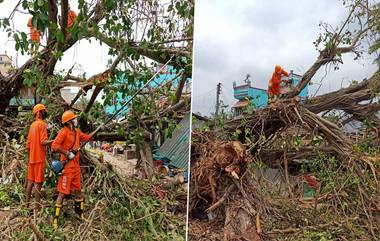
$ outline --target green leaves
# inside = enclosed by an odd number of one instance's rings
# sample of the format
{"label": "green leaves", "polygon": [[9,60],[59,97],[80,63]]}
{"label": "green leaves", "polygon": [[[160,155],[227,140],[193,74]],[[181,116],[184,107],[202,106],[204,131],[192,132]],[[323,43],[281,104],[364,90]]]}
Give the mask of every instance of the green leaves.
{"label": "green leaves", "polygon": [[188,2],[186,1],[179,1],[175,3],[175,8],[179,14],[181,16],[187,18],[192,17],[193,15],[194,8],[189,6]]}
{"label": "green leaves", "polygon": [[63,52],[58,50],[53,50],[53,54],[56,59],[61,59],[62,55],[63,57]]}
{"label": "green leaves", "polygon": [[20,32],[17,32],[13,34],[13,37],[15,41],[15,48],[17,51],[20,50],[22,54],[23,54],[28,51],[28,41],[27,36],[24,32],[18,33]]}
{"label": "green leaves", "polygon": [[25,42],[27,42],[27,35],[23,32],[21,32],[22,41]]}
{"label": "green leaves", "polygon": [[116,5],[116,1],[114,0],[106,0],[105,3],[105,4],[107,11],[110,11],[114,10],[114,9]]}
{"label": "green leaves", "polygon": [[24,72],[23,76],[24,78],[23,84],[29,86],[27,87],[31,87],[34,82],[34,79],[31,77],[32,73],[30,69],[25,69]]}
{"label": "green leaves", "polygon": [[293,141],[293,145],[294,145],[297,150],[298,148],[301,144],[301,137],[299,135],[295,135],[297,136],[294,136]]}
{"label": "green leaves", "polygon": [[373,129],[374,127],[374,125],[372,121],[370,121],[367,117],[363,122],[363,123],[367,129]]}
{"label": "green leaves", "polygon": [[5,28],[11,25],[10,24],[10,23],[8,18],[4,18],[0,20],[1,25],[2,23],[3,28]]}
{"label": "green leaves", "polygon": [[37,3],[38,6],[40,7],[44,6],[44,0],[38,0]]}
{"label": "green leaves", "polygon": [[63,35],[62,31],[58,30],[55,32],[55,36],[57,40],[57,41],[62,42],[64,42],[64,33]]}
{"label": "green leaves", "polygon": [[166,121],[167,119],[167,128],[164,129],[164,132],[165,138],[171,138],[173,133],[177,127],[178,126],[176,122],[172,119],[167,118]]}
{"label": "green leaves", "polygon": [[23,0],[22,3],[22,5],[23,9],[27,10],[30,6],[32,4],[27,1],[28,0]]}
{"label": "green leaves", "polygon": [[231,139],[235,141],[240,139],[239,138],[239,137],[242,132],[240,129],[236,129],[234,133],[232,133],[232,138]]}
{"label": "green leaves", "polygon": [[125,130],[123,129],[125,128],[118,128],[117,131],[117,135],[121,136],[125,136],[126,134]]}
{"label": "green leaves", "polygon": [[38,70],[36,66],[32,66],[31,69],[25,69],[23,73],[23,84],[29,86],[27,87],[31,87],[33,84],[37,84],[42,81],[39,80],[42,80],[42,73]]}

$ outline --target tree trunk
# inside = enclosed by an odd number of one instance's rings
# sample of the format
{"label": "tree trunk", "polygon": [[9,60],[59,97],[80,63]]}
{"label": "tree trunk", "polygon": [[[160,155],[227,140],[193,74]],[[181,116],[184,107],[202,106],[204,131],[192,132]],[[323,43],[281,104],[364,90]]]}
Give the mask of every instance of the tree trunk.
{"label": "tree trunk", "polygon": [[143,141],[143,142],[140,149],[140,153],[142,161],[142,165],[146,174],[148,179],[151,179],[154,173],[154,166],[152,153],[151,148],[149,142],[145,141]]}

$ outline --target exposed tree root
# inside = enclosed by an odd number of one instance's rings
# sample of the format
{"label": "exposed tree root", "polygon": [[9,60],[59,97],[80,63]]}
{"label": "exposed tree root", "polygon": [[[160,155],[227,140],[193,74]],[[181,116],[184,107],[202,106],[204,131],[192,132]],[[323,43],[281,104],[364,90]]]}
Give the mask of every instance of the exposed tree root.
{"label": "exposed tree root", "polygon": [[[194,140],[192,158],[189,208],[190,222],[189,237],[197,237],[196,232],[206,232],[193,229],[193,221],[209,219],[213,221],[202,221],[209,223],[214,222],[216,230],[204,224],[205,229],[209,228],[209,232],[223,232],[223,240],[291,240],[303,237],[312,237],[318,233],[333,237],[342,237],[346,240],[377,240],[379,232],[380,214],[376,200],[380,197],[377,178],[379,170],[374,163],[380,161],[378,156],[371,157],[367,154],[361,156],[353,149],[353,145],[361,145],[358,141],[344,133],[338,126],[303,107],[296,100],[275,102],[266,108],[239,119],[228,121],[222,130],[206,132],[194,131],[193,136]],[[280,169],[286,188],[280,190],[280,186],[258,177],[258,172],[266,171],[260,167],[261,162]],[[303,197],[307,186],[315,190],[314,196],[310,198]],[[233,175],[228,166],[236,166],[239,175]],[[216,224],[213,220],[224,220],[224,225]],[[293,143],[295,137],[300,138],[297,145]],[[233,146],[239,146],[240,154]],[[291,178],[288,171],[281,170],[290,168]],[[285,166],[284,157],[289,162]],[[303,171],[301,166],[308,166]],[[360,202],[360,209],[355,203]],[[318,165],[314,169],[310,169],[314,165]],[[296,174],[300,178],[293,178]]]}

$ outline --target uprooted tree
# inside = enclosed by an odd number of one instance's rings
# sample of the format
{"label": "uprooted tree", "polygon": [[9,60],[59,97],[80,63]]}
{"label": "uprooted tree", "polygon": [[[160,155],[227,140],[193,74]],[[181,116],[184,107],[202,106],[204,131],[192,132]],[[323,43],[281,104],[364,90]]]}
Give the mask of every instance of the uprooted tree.
{"label": "uprooted tree", "polygon": [[[11,98],[16,97],[23,86],[32,86],[36,88],[36,101],[44,100],[57,116],[65,109],[73,108],[82,95],[86,95],[92,89],[91,96],[83,110],[80,123],[83,130],[90,130],[87,126],[91,118],[98,118],[99,114],[98,108],[93,108],[99,93],[104,92],[104,105],[112,103],[113,97],[117,94],[125,96],[125,100],[154,74],[152,68],[158,64],[168,64],[176,70],[176,77],[159,88],[145,91],[143,96],[133,102],[127,126],[132,129],[135,138],[140,138],[152,126],[159,126],[164,129],[173,118],[162,118],[172,116],[177,110],[189,109],[189,96],[182,96],[184,85],[191,76],[192,25],[193,3],[185,1],[173,1],[169,3],[162,3],[158,1],[103,1],[89,2],[79,0],[79,11],[77,20],[71,28],[67,28],[68,1],[20,1],[8,17],[1,20],[1,25],[8,35],[14,37],[16,49],[23,54],[27,53],[30,45],[26,33],[14,29],[12,24],[14,13],[21,8],[33,15],[32,23],[39,31],[47,33],[47,42],[45,47],[35,54],[20,67],[7,76],[0,76],[0,114],[4,114]],[[99,41],[109,47],[110,64],[104,71],[89,78],[82,76],[72,76],[72,68],[63,73],[55,71],[55,66],[68,50],[80,40]],[[79,87],[79,91],[69,105],[61,97],[60,90],[65,87]],[[99,135],[106,139],[126,139],[123,135],[111,134]],[[160,98],[166,98],[166,105],[162,108],[158,108],[157,103]],[[122,76],[123,82],[118,81]],[[60,14],[57,12],[60,5]]]}
{"label": "uprooted tree", "polygon": [[[181,0],[167,1],[116,0],[78,1],[78,16],[73,26],[67,28],[67,18],[69,6],[69,0],[54,1],[20,0],[7,17],[0,19],[0,26],[15,42],[15,49],[23,55],[28,53],[31,44],[26,33],[14,28],[14,22],[19,21],[14,16],[21,13],[30,14],[34,26],[46,36],[46,43],[23,64],[5,76],[0,75],[0,120],[2,160],[4,164],[9,151],[17,152],[10,145],[13,139],[17,143],[22,145],[31,116],[26,122],[22,116],[15,120],[8,116],[7,110],[11,99],[19,95],[21,89],[25,87],[33,87],[37,101],[44,101],[49,111],[49,122],[53,127],[48,131],[52,139],[59,127],[60,116],[64,110],[71,109],[81,111],[80,120],[81,129],[89,131],[102,123],[107,117],[103,110],[104,106],[111,105],[116,96],[123,97],[120,106],[155,74],[154,70],[165,64],[174,68],[175,78],[160,84],[155,88],[149,87],[136,97],[129,106],[123,122],[112,124],[101,131],[97,137],[98,140],[125,140],[138,144],[146,161],[153,161],[149,143],[153,132],[158,131],[162,136],[165,130],[171,130],[190,107],[190,95],[184,95],[184,86],[191,77],[193,21],[194,2]],[[109,47],[109,65],[102,71],[90,77],[84,75],[74,76],[72,68],[58,71],[56,65],[70,48],[80,41],[98,42]],[[138,207],[142,208],[144,203],[130,195],[125,186],[112,179],[104,183],[103,189],[118,184],[126,195],[125,199],[138,203]],[[61,89],[67,87],[77,87],[79,91],[71,103],[66,103],[61,95]],[[155,231],[151,215],[158,213],[149,214],[149,210],[144,211],[150,221],[151,236],[156,238],[160,235]],[[152,172],[152,163],[148,163],[147,174]],[[102,94],[103,104],[97,102],[97,97]],[[82,108],[78,108],[78,101],[82,101]],[[86,233],[90,229],[88,225],[84,227]],[[143,189],[135,194],[143,195]],[[7,171],[3,169],[2,176],[6,175]],[[168,218],[160,215],[161,221]],[[18,152],[18,157],[25,155]],[[83,152],[83,159],[88,156]],[[99,205],[106,205],[103,200]],[[10,229],[6,233],[13,233]],[[98,168],[104,168],[101,164]],[[93,179],[87,181],[92,183]]]}
{"label": "uprooted tree", "polygon": [[[349,11],[348,16],[337,29],[327,24],[321,24],[322,32],[315,42],[319,55],[316,61],[303,75],[297,86],[284,97],[270,103],[265,109],[258,109],[234,119],[224,121],[221,127],[207,128],[194,131],[190,191],[190,239],[203,240],[201,234],[206,226],[215,233],[215,239],[234,240],[266,240],[270,239],[283,240],[322,238],[345,240],[379,240],[380,211],[378,178],[379,170],[379,116],[380,69],[376,70],[369,79],[354,82],[348,87],[329,93],[320,95],[301,102],[297,96],[321,68],[339,68],[343,55],[351,53],[356,59],[362,56],[373,56],[374,61],[378,62],[377,52],[380,47],[379,31],[380,27],[380,5],[369,1],[343,1]],[[285,193],[275,193],[279,188],[280,184],[268,188],[263,182],[263,165],[283,170],[284,180],[286,187]],[[303,198],[299,191],[299,185],[290,184],[296,175],[316,189],[315,197]],[[355,135],[345,132],[343,126],[354,121],[363,130]],[[210,219],[218,213],[216,220],[209,223],[199,222],[207,213]]]}

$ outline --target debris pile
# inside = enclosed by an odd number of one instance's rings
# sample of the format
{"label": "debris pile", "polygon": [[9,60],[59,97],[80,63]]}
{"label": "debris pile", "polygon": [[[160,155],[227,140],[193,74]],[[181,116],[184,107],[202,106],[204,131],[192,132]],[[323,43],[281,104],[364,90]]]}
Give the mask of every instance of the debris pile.
{"label": "debris pile", "polygon": [[[191,179],[194,183],[190,191],[190,210],[194,209],[197,206],[202,205],[198,202],[202,202],[206,201],[206,205],[209,203],[216,203],[217,199],[216,191],[222,183],[219,182],[224,180],[223,176],[228,176],[238,180],[245,171],[247,165],[250,161],[245,149],[242,143],[238,141],[228,142],[223,142],[218,141],[210,143],[212,146],[201,143],[197,147],[195,152],[200,154],[198,161],[192,169],[191,172],[192,177]],[[219,202],[207,210],[212,210],[216,208],[216,206],[222,204]]]}
{"label": "debris pile", "polygon": [[303,105],[293,100],[278,100],[262,110],[257,110],[252,114],[228,121],[222,126],[204,130],[193,130],[189,210],[189,240],[196,240],[333,240],[378,240],[380,231],[380,192],[378,181],[380,157],[380,149],[378,145],[378,135],[375,129],[367,128],[354,135],[349,135],[334,123],[306,109]]}

